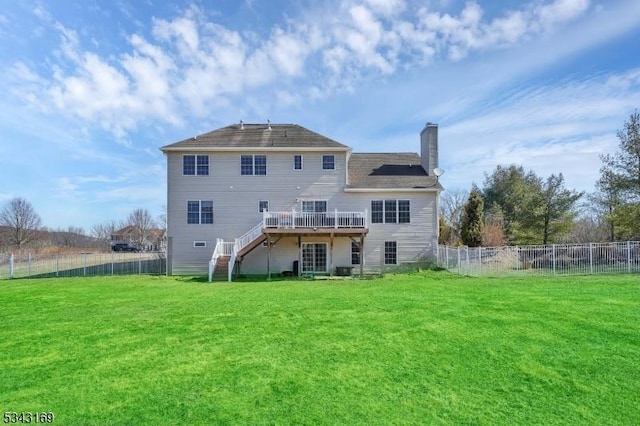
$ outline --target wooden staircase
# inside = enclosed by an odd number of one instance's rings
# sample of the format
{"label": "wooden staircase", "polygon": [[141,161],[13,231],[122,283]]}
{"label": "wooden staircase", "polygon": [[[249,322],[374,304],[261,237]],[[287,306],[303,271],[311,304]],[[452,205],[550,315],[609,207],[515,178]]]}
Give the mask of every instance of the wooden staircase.
{"label": "wooden staircase", "polygon": [[217,261],[215,272],[213,276],[213,281],[228,281],[228,270],[229,266],[230,256],[220,256]]}
{"label": "wooden staircase", "polygon": [[241,258],[250,252],[266,240],[266,235],[264,234],[260,234],[260,235],[240,250],[237,255],[240,259]]}

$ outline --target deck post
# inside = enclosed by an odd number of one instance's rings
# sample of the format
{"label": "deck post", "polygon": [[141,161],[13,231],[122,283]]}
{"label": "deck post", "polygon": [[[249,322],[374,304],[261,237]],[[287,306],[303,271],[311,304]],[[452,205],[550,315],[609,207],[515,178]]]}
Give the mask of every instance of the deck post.
{"label": "deck post", "polygon": [[271,280],[271,242],[269,237],[267,236],[268,256],[267,261],[267,265],[268,273],[267,280]]}
{"label": "deck post", "polygon": [[295,209],[296,208],[292,209],[291,222],[291,226],[294,230],[295,228]]}
{"label": "deck post", "polygon": [[334,229],[337,229],[338,227],[338,212],[337,207],[335,210]]}
{"label": "deck post", "polygon": [[300,235],[298,235],[298,248],[299,246],[298,255],[298,268],[297,275],[299,278],[302,274],[302,246],[301,239],[302,239]]}
{"label": "deck post", "polygon": [[333,276],[334,263],[333,260],[333,252],[334,238],[333,234],[330,234],[330,265],[329,276]]}
{"label": "deck post", "polygon": [[360,278],[364,277],[363,276],[364,253],[364,234],[361,234],[360,237]]}

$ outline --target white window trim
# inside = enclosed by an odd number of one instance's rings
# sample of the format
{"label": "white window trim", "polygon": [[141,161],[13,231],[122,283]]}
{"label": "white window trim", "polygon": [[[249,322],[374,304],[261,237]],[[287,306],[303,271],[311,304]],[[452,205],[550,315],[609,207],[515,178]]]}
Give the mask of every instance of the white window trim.
{"label": "white window trim", "polygon": [[[371,217],[371,223],[376,225],[393,224],[407,225],[412,223],[411,212],[411,199],[402,199],[398,198],[394,199],[388,198],[390,199],[371,199],[369,205],[371,206],[372,202],[382,202],[382,222],[373,222],[373,208],[371,208]],[[395,206],[396,218],[395,222],[386,222],[386,201],[395,201]],[[409,222],[400,222],[400,208],[399,210],[400,201],[409,201]]]}
{"label": "white window trim", "polygon": [[[210,155],[206,154],[183,154],[182,157],[182,164],[181,162],[182,174],[184,176],[190,177],[205,176],[210,176],[211,168],[211,159]],[[194,167],[195,167],[193,175],[184,173],[184,157],[187,156],[195,157],[195,162]],[[208,174],[198,174],[198,157],[208,157]]]}
{"label": "white window trim", "polygon": [[[267,176],[268,174],[268,166],[267,157],[269,157],[265,154],[241,154],[240,163],[240,176]],[[242,174],[242,157],[246,157],[245,156],[251,157],[252,159],[252,173],[250,174]],[[258,156],[264,156],[265,158],[265,174],[256,174],[256,168],[255,157]]]}
{"label": "white window trim", "polygon": [[[198,199],[200,200],[186,200],[185,204],[186,218],[186,225],[212,225],[215,221],[215,203],[211,200],[204,200]],[[202,223],[202,202],[211,202],[212,206],[213,222],[211,223]],[[199,202],[198,219],[198,223],[189,223],[189,202]]]}
{"label": "white window trim", "polygon": [[[321,170],[326,172],[329,171],[335,171],[336,169],[336,158],[335,154],[323,154],[321,157],[321,165],[320,163]],[[333,158],[333,168],[331,169],[325,169],[324,166],[324,157],[326,156],[332,156]]]}

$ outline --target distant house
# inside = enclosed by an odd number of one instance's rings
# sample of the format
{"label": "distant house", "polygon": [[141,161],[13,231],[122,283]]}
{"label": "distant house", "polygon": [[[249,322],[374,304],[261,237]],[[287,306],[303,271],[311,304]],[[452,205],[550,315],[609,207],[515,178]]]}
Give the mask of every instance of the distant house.
{"label": "distant house", "polygon": [[150,251],[154,251],[163,250],[165,247],[165,234],[164,230],[157,228],[150,229],[143,234],[134,226],[129,225],[118,230],[110,236],[111,244],[126,243],[132,244],[141,250]]}
{"label": "distant house", "polygon": [[245,274],[283,273],[290,274],[332,274],[353,270],[357,273],[380,271],[399,264],[416,261],[433,256],[438,237],[438,196],[442,188],[434,171],[438,170],[438,126],[428,123],[420,134],[420,153],[355,153],[347,146],[295,124],[247,124],[239,123],[162,147],[167,159],[168,177],[167,207],[168,271],[174,274],[204,274],[212,266],[219,273],[239,272]]}

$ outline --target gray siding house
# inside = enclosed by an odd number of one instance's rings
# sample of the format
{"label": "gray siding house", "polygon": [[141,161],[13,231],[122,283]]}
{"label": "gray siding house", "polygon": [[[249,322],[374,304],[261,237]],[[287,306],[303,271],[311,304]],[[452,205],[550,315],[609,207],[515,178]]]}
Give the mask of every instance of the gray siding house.
{"label": "gray siding house", "polygon": [[420,134],[420,153],[353,153],[349,147],[295,124],[245,124],[241,122],[162,147],[167,159],[167,258],[169,274],[209,274],[210,279],[231,279],[233,273],[252,274],[284,273],[289,275],[379,272],[396,265],[420,260],[435,255],[438,235],[438,196],[442,188],[434,171],[438,171],[438,126],[429,122]]}

